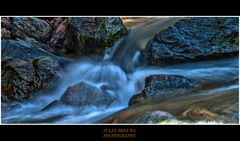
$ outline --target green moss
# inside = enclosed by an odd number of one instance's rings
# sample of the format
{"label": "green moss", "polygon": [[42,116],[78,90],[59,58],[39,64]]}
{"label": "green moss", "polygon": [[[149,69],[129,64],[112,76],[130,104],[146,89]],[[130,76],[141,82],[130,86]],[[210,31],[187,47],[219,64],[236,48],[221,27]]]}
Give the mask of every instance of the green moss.
{"label": "green moss", "polygon": [[[79,56],[87,55],[91,54],[102,55],[105,51],[106,48],[108,48],[112,47],[115,42],[122,36],[127,33],[127,30],[122,23],[120,19],[114,18],[107,18],[101,17],[95,20],[91,19],[90,18],[89,22],[94,24],[86,27],[82,27],[83,25],[81,24],[89,24],[89,23],[82,23],[81,18],[70,18],[69,20],[69,24],[67,28],[67,32],[65,42],[64,40],[64,45],[67,51],[67,53],[71,54],[75,54]],[[84,19],[87,20],[89,19]]]}

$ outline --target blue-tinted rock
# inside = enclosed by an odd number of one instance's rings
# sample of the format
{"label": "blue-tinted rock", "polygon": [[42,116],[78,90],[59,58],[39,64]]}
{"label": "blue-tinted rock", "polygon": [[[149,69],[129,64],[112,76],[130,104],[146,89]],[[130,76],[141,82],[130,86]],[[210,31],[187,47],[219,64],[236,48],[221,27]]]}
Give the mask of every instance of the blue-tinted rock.
{"label": "blue-tinted rock", "polygon": [[28,38],[32,38],[42,43],[47,43],[47,42],[50,38],[52,34],[53,30],[50,24],[48,23],[44,20],[38,18],[28,17],[13,17],[12,25],[13,27],[12,34],[14,38],[18,38],[23,39]]}
{"label": "blue-tinted rock", "polygon": [[151,75],[145,78],[145,87],[143,91],[139,94],[133,95],[129,101],[129,105],[144,103],[150,100],[154,97],[168,94],[176,92],[182,92],[187,90],[191,90],[194,87],[193,80],[191,80],[183,76],[175,75],[157,74],[155,75]]}
{"label": "blue-tinted rock", "polygon": [[177,22],[172,26],[164,30],[159,33],[150,41],[149,41],[144,54],[144,60],[146,64],[163,66],[165,65],[196,61],[210,59],[214,59],[224,57],[238,56],[239,44],[239,21],[238,17],[197,17],[195,18],[186,18],[181,20]]}

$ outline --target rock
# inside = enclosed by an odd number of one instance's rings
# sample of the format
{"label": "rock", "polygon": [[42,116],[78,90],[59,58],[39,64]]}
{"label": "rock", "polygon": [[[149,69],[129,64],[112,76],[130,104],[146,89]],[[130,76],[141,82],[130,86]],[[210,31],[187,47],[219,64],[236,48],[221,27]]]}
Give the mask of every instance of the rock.
{"label": "rock", "polygon": [[66,28],[66,36],[64,42],[64,46],[66,49],[66,53],[68,54],[72,54],[76,56],[89,55],[95,54],[96,55],[102,55],[105,51],[105,49],[110,48],[111,48],[114,43],[123,36],[127,34],[127,30],[125,26],[123,24],[120,18],[114,17],[70,17],[68,20],[68,24]]}
{"label": "rock", "polygon": [[146,78],[145,79],[145,87],[143,91],[139,94],[132,96],[129,101],[129,105],[144,103],[150,100],[151,100],[152,97],[164,95],[176,92],[182,92],[188,90],[189,90],[194,87],[193,85],[193,81],[185,77],[177,75],[155,74],[157,75],[151,75]]}
{"label": "rock", "polygon": [[170,27],[162,31],[156,35],[153,39],[149,41],[144,52],[144,63],[151,65],[157,65],[162,66],[174,64],[187,62],[191,62],[210,59],[214,59],[224,57],[230,57],[238,55],[239,45],[239,21],[238,17],[197,17],[193,18],[187,18],[180,20]]}
{"label": "rock", "polygon": [[66,18],[62,17],[57,17],[53,18],[50,22],[54,30],[56,30],[59,26]]}
{"label": "rock", "polygon": [[143,91],[141,94],[137,94],[132,96],[130,99],[128,104],[129,106],[132,105],[140,104],[145,102],[148,101],[148,97],[144,94],[143,95]]}
{"label": "rock", "polygon": [[6,59],[7,58],[17,58],[25,60],[34,59],[35,57],[44,56],[49,56],[54,59],[61,62],[63,60],[51,53],[55,52],[54,51],[46,45],[34,40],[29,39],[26,39],[22,40],[3,40],[1,43],[2,56],[2,60]]}
{"label": "rock", "polygon": [[23,99],[27,99],[31,97],[34,93],[43,91],[49,89],[52,85],[54,80],[60,77],[63,71],[63,60],[57,57],[43,49],[44,45],[40,43],[35,41],[25,40],[13,41],[15,40],[3,40],[1,44],[2,54],[2,61],[1,63],[2,67],[2,71],[1,73],[2,77],[1,82],[2,90],[2,94],[7,96],[9,99],[18,100],[22,101]]}
{"label": "rock", "polygon": [[45,21],[49,23],[50,23],[56,18],[58,17],[39,17],[37,18]]}
{"label": "rock", "polygon": [[102,91],[102,90],[84,82],[81,82],[73,86],[70,86],[62,96],[60,100],[60,102],[67,105],[76,106],[110,106],[116,99],[116,97],[112,96],[112,95]]}
{"label": "rock", "polygon": [[8,103],[10,101],[6,95],[1,95],[1,102],[4,103]]}
{"label": "rock", "polygon": [[155,124],[168,121],[170,120],[173,121],[171,120],[176,120],[172,115],[166,112],[162,111],[148,111],[150,112],[145,112],[145,113],[141,115],[136,117],[136,118],[131,119],[131,121],[127,121],[127,122],[132,123],[142,123]]}
{"label": "rock", "polygon": [[184,90],[190,88],[192,88],[191,80],[185,77],[177,75],[168,75],[160,74],[158,75],[152,75],[148,76],[145,80],[145,94],[148,96],[156,95],[160,95],[168,93],[170,93],[173,91],[180,90]]}
{"label": "rock", "polygon": [[61,67],[49,57],[45,57],[40,59],[35,59],[31,61],[26,61],[19,59],[10,59],[4,60],[2,68],[2,94],[6,95],[10,99],[15,99],[19,100],[24,99],[28,99],[34,93],[42,91],[47,89],[51,87],[52,85],[52,81],[55,79],[60,77],[60,75]]}
{"label": "rock", "polygon": [[46,111],[51,109],[57,106],[58,104],[59,106],[59,101],[57,100],[55,100],[53,101],[42,109],[41,111]]}
{"label": "rock", "polygon": [[[66,51],[64,47],[63,48],[63,44],[65,37],[66,31],[67,19],[65,19],[65,20],[61,22],[54,32],[53,35],[50,40],[49,45],[54,48],[56,52],[64,54]],[[57,26],[55,22],[54,25],[55,26]]]}
{"label": "rock", "polygon": [[2,17],[1,20],[1,37],[2,41],[4,39],[10,39],[11,37],[11,31],[12,27],[10,19],[6,17]]}
{"label": "rock", "polygon": [[18,38],[23,39],[28,38],[32,38],[42,43],[46,43],[50,38],[53,31],[53,30],[50,24],[49,24],[45,21],[41,19],[37,18],[27,17],[13,17],[13,23],[12,21],[13,27],[13,33],[12,33],[14,38]]}
{"label": "rock", "polygon": [[178,116],[179,119],[184,119],[195,121],[193,120],[197,121],[201,120],[212,121],[216,121],[219,117],[218,115],[204,108],[196,107],[188,109],[179,115]]}
{"label": "rock", "polygon": [[1,27],[3,27],[9,30],[13,28],[12,27],[10,19],[7,17],[2,17],[1,20]]}
{"label": "rock", "polygon": [[1,37],[2,41],[4,39],[10,39],[11,38],[11,34],[10,30],[7,30],[7,29],[3,27],[2,29],[1,27]]}

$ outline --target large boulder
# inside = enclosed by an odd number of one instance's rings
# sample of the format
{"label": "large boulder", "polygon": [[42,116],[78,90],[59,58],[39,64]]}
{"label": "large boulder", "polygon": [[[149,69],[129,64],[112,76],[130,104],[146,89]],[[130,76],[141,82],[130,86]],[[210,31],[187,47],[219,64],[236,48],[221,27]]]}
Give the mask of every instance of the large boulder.
{"label": "large boulder", "polygon": [[1,74],[2,78],[1,81],[2,91],[2,95],[6,95],[9,99],[20,100],[27,99],[31,97],[31,95],[37,92],[43,91],[48,89],[52,85],[54,80],[60,77],[63,71],[64,60],[52,54],[43,49],[48,47],[47,46],[36,41],[30,40],[21,40],[17,41],[13,40],[4,40],[1,42],[2,56],[1,66],[2,68]]}
{"label": "large boulder", "polygon": [[53,30],[50,24],[44,20],[38,18],[28,17],[13,17],[12,23],[13,27],[13,32],[12,34],[14,38],[18,38],[23,39],[28,38],[32,38],[42,43],[47,43],[47,42],[50,38],[52,34]]}
{"label": "large boulder", "polygon": [[150,100],[154,97],[169,94],[175,92],[183,92],[187,90],[189,90],[194,87],[193,80],[191,80],[183,76],[175,75],[158,74],[156,75],[151,75],[145,78],[145,87],[143,91],[139,94],[134,95],[130,98],[129,103],[129,105],[138,104],[146,102]]}
{"label": "large boulder", "polygon": [[81,82],[77,84],[69,87],[68,88],[64,94],[62,96],[60,100],[60,103],[73,106],[99,106],[104,105],[108,107],[109,106],[116,100],[116,97],[108,93],[101,89],[84,82]]}
{"label": "large boulder", "polygon": [[64,46],[66,49],[66,53],[69,54],[76,55],[74,56],[90,55],[92,54],[99,55],[104,53],[106,48],[110,48],[118,39],[127,34],[127,30],[125,26],[123,24],[120,18],[116,17],[71,17],[69,18],[68,19],[68,24],[66,28],[66,33],[64,42]]}
{"label": "large boulder", "polygon": [[163,66],[173,64],[188,62],[210,59],[214,59],[222,57],[229,57],[238,55],[239,45],[239,17],[196,17],[194,18],[185,18],[177,22],[173,25],[157,34],[153,39],[149,41],[144,52],[144,61],[146,64]]}

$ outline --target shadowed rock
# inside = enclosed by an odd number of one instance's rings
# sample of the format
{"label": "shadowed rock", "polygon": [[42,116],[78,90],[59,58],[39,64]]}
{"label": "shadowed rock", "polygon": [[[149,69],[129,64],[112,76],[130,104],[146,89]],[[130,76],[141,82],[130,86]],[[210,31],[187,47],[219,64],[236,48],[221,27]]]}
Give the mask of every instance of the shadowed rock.
{"label": "shadowed rock", "polygon": [[152,97],[164,95],[172,93],[177,91],[179,92],[187,90],[189,90],[194,87],[193,86],[192,81],[187,78],[182,76],[176,75],[171,75],[160,74],[156,75],[151,75],[146,78],[145,79],[145,87],[143,91],[139,94],[132,96],[130,100],[129,101],[129,105],[138,104],[146,102],[152,99]]}
{"label": "shadowed rock", "polygon": [[6,95],[9,99],[13,99],[18,100],[27,99],[31,97],[33,93],[39,92],[47,89],[51,87],[53,80],[57,79],[57,78],[61,77],[63,70],[63,63],[64,61],[60,58],[43,49],[47,46],[35,41],[25,40],[13,41],[15,40],[3,40],[1,44],[2,54],[2,69],[1,73],[2,77],[1,81],[2,91],[2,95]]}
{"label": "shadowed rock", "polygon": [[81,82],[73,86],[70,86],[62,96],[60,100],[60,102],[67,105],[78,106],[92,106],[90,105],[97,106],[102,106],[100,105],[110,106],[116,99],[116,97],[112,96],[112,95],[102,91],[102,90],[98,88],[84,82]]}

